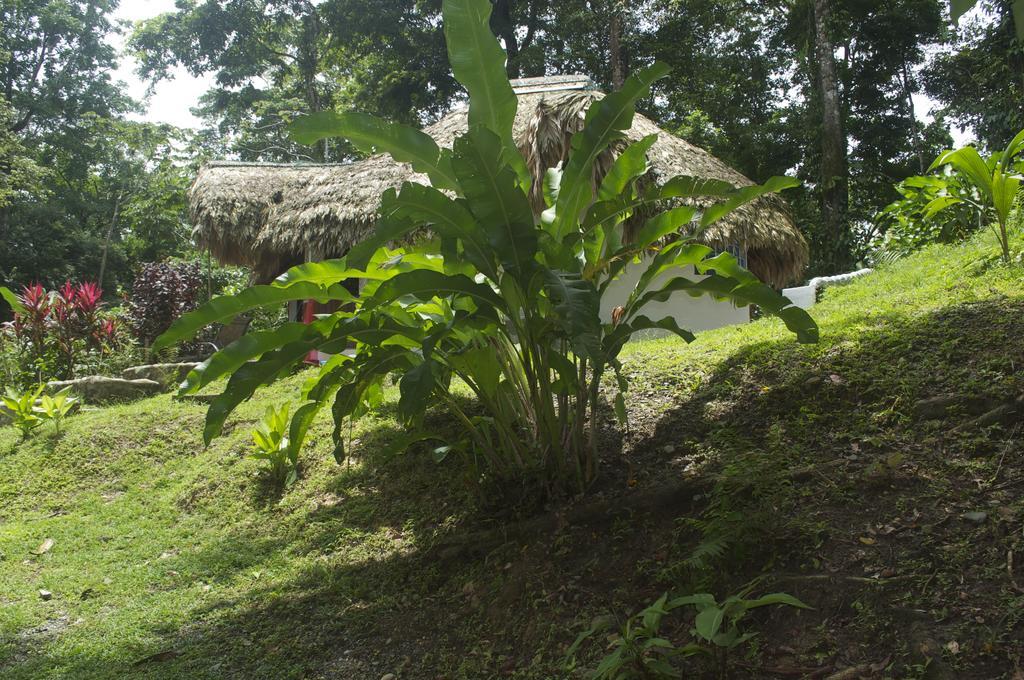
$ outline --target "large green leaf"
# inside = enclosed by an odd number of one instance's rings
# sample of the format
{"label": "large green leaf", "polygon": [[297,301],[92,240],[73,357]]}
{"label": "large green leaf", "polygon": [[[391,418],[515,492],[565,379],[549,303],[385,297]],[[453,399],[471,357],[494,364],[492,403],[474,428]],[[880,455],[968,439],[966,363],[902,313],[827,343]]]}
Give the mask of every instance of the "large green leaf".
{"label": "large green leaf", "polygon": [[538,245],[533,212],[526,194],[518,186],[515,174],[509,166],[500,163],[500,142],[497,136],[487,128],[478,127],[456,140],[453,167],[461,183],[468,206],[486,234],[488,241],[506,269],[520,271],[528,269],[535,257]]}
{"label": "large green leaf", "polygon": [[489,21],[493,5],[487,0],[444,0],[442,6],[444,31],[453,75],[466,89],[469,95],[468,121],[470,129],[481,126],[493,131],[499,138],[504,162],[512,167],[522,187],[528,186],[530,179],[524,163],[513,140],[513,126],[518,104],[517,98],[509,82],[505,68],[506,55],[490,28]]}
{"label": "large green leaf", "polygon": [[712,641],[718,633],[724,619],[724,611],[716,606],[710,606],[697,613],[694,623],[697,634],[708,641]]}
{"label": "large green leaf", "polygon": [[728,299],[740,304],[757,304],[765,313],[778,316],[790,331],[794,332],[801,343],[816,343],[818,339],[818,329],[816,324],[807,312],[763,283],[737,280],[733,278],[716,274],[710,274],[699,280],[682,277],[673,278],[657,290],[647,293],[636,302],[635,309],[640,310],[647,304],[655,301],[664,302],[675,292],[685,292],[694,297],[709,295],[718,299]]}
{"label": "large green leaf", "polygon": [[[1024,151],[1024,130],[1021,130],[1011,141],[1007,146],[1001,155],[1000,160],[1000,167],[1005,173],[1010,171],[1012,162],[1015,156]],[[1020,5],[1024,10],[1024,0],[1021,0]],[[1024,21],[1024,15],[1019,18]]]}
{"label": "large green leaf", "polygon": [[409,126],[388,122],[367,114],[352,112],[340,113],[332,111],[322,111],[298,118],[289,127],[290,136],[299,143],[312,144],[324,138],[342,137],[350,141],[363,152],[373,154],[381,152],[390,154],[397,162],[411,164],[414,170],[426,174],[434,186],[445,189],[457,190],[458,183],[451,171],[449,154],[443,152],[429,135]]}
{"label": "large green leaf", "polygon": [[27,312],[16,295],[6,287],[0,286],[0,296],[11,308],[15,313],[22,314]]}
{"label": "large green leaf", "polygon": [[577,355],[587,357],[595,357],[600,355],[601,339],[600,309],[600,295],[592,282],[582,279],[576,274],[545,269],[543,273],[545,290],[553,304],[558,323],[570,341]]}
{"label": "large green leaf", "polygon": [[606,174],[598,190],[598,200],[604,201],[618,198],[632,182],[646,173],[649,166],[646,153],[657,140],[658,134],[651,134],[631,144],[620,154]]}
{"label": "large green leaf", "polygon": [[322,401],[312,401],[301,406],[295,413],[292,418],[289,429],[288,447],[289,457],[293,464],[297,462],[299,453],[304,443],[310,425],[322,406]]}
{"label": "large green leaf", "polygon": [[215,438],[220,435],[225,421],[238,405],[252,396],[256,389],[275,380],[304,358],[307,353],[317,345],[316,340],[302,340],[285,345],[280,348],[266,353],[257,361],[244,363],[230,378],[224,392],[216,397],[208,409],[204,429],[204,440],[207,445]]}
{"label": "large green leaf", "polygon": [[[416,184],[405,184],[395,201],[395,213],[398,218],[412,219],[428,226],[441,237],[457,239],[462,244],[465,257],[477,270],[495,281],[498,279],[496,262],[493,250],[488,242],[488,236],[462,201],[454,200],[434,188]],[[530,229],[532,234],[532,223]]]}
{"label": "large green leaf", "polygon": [[1017,177],[1001,174],[993,183],[992,192],[993,205],[999,218],[1000,222],[1005,224],[1008,219],[1015,202],[1020,192],[1021,184],[1021,179]]}
{"label": "large green leaf", "polygon": [[616,326],[604,338],[604,343],[605,354],[610,357],[616,357],[625,343],[638,331],[654,329],[666,330],[671,332],[689,343],[695,341],[695,336],[691,331],[681,328],[673,317],[665,317],[655,321],[644,315],[639,315],[629,321]]}
{"label": "large green leaf", "polygon": [[273,350],[308,336],[312,338],[310,325],[293,322],[283,324],[275,328],[247,333],[237,340],[214,354],[208,359],[190,372],[181,386],[180,394],[192,394],[224,375],[234,372],[247,362]]}
{"label": "large green leaf", "polygon": [[740,206],[768,193],[772,193],[799,186],[801,182],[797,178],[782,176],[776,176],[759,185],[754,185],[734,190],[724,202],[713,205],[704,210],[699,227],[704,228],[720,219]]}
{"label": "large green leaf", "polygon": [[412,296],[420,300],[428,300],[436,296],[459,295],[471,297],[476,303],[496,307],[501,306],[501,300],[488,285],[475,282],[464,275],[450,276],[442,273],[426,270],[417,270],[404,273],[382,282],[374,294],[364,305],[369,308],[389,303],[403,296]]}
{"label": "large green leaf", "polygon": [[667,74],[669,69],[665,64],[657,63],[630,76],[619,91],[610,94],[591,105],[583,128],[572,137],[570,155],[562,176],[558,199],[553,214],[549,213],[546,221],[550,222],[552,235],[559,242],[575,227],[583,212],[591,203],[593,195],[592,183],[594,164],[612,142],[622,137],[624,131],[632,126],[635,102],[648,93],[653,82]]}
{"label": "large green leaf", "polygon": [[233,319],[239,314],[258,308],[298,300],[312,299],[322,303],[334,300],[342,302],[350,302],[355,299],[350,292],[341,285],[324,286],[310,282],[302,282],[286,287],[271,285],[253,286],[234,295],[216,297],[193,311],[183,315],[172,324],[154,343],[153,350],[158,351],[180,341],[190,338],[201,329],[210,324],[227,322]]}
{"label": "large green leaf", "polygon": [[969,146],[957,150],[944,152],[937,157],[930,167],[929,172],[949,163],[956,169],[966,175],[970,182],[988,199],[992,199],[992,173],[985,162],[974,147]]}
{"label": "large green leaf", "polygon": [[795,597],[786,593],[779,592],[762,596],[758,598],[744,601],[743,608],[747,610],[769,605],[782,604],[803,609],[812,609],[810,607]]}
{"label": "large green leaf", "polygon": [[400,394],[398,409],[399,418],[404,422],[410,423],[423,412],[435,387],[435,362],[428,357],[423,360],[419,365],[405,373],[399,382]]}

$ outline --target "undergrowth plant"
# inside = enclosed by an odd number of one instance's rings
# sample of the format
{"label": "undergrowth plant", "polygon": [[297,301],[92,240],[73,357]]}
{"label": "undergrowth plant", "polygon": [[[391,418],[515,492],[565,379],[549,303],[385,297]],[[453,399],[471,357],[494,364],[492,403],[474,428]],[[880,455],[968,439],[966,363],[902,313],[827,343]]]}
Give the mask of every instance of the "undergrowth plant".
{"label": "undergrowth plant", "polygon": [[253,458],[266,462],[268,472],[274,481],[285,486],[291,485],[297,479],[297,451],[289,446],[288,432],[290,404],[286,402],[276,409],[273,405],[268,407],[263,417],[251,432],[254,445]]}
{"label": "undergrowth plant", "polygon": [[[609,645],[611,651],[604,656],[590,677],[594,680],[670,679],[683,677],[682,672],[671,663],[672,659],[705,654],[712,659],[720,678],[728,677],[730,652],[752,639],[758,633],[742,631],[740,623],[749,611],[765,606],[782,605],[804,609],[810,608],[795,597],[781,592],[750,599],[748,588],[719,602],[712,594],[702,593],[670,599],[667,593],[645,609],[627,619]],[[689,605],[697,610],[690,633],[693,640],[678,646],[660,632],[664,618],[674,610]],[[613,626],[609,618],[600,618],[578,636],[567,652],[567,665],[573,667],[577,663],[576,655],[584,642],[594,636],[607,632]]]}
{"label": "undergrowth plant", "polygon": [[39,403],[36,409],[42,419],[53,423],[55,430],[59,433],[64,419],[74,408],[78,403],[78,398],[71,396],[71,389],[70,385],[53,395],[45,394],[39,395]]}
{"label": "undergrowth plant", "polygon": [[971,146],[941,153],[931,165],[930,171],[947,165],[973,186],[976,192],[974,196],[941,196],[930,202],[929,211],[933,214],[948,207],[966,203],[974,206],[984,219],[988,219],[990,215],[996,219],[996,235],[999,241],[1004,262],[1010,262],[1008,226],[1011,213],[1017,203],[1021,191],[1022,177],[1014,159],[1024,150],[1024,129],[1009,142],[1005,149],[986,160]]}
{"label": "undergrowth plant", "polygon": [[[635,332],[658,327],[692,341],[695,336],[672,319],[646,317],[645,306],[681,294],[725,299],[779,316],[801,341],[816,342],[818,329],[809,316],[747,271],[728,253],[717,255],[693,238],[734,209],[764,194],[794,186],[797,180],[782,178],[738,189],[723,181],[678,176],[653,187],[638,181],[648,173],[647,151],[657,138],[652,135],[625,147],[600,181],[595,181],[595,162],[631,128],[635,104],[668,69],[660,63],[634,73],[621,88],[591,105],[582,130],[573,136],[568,161],[532,178],[511,134],[518,103],[504,69],[505,54],[489,28],[490,3],[485,0],[444,0],[443,19],[452,69],[469,94],[469,129],[443,150],[424,132],[361,114],[325,112],[301,119],[292,126],[293,138],[306,143],[340,135],[367,152],[385,152],[430,178],[430,185],[409,182],[383,195],[374,234],[342,258],[296,266],[270,284],[216,299],[182,318],[155,343],[159,350],[209,325],[258,307],[305,298],[348,305],[307,325],[292,323],[250,334],[222,350],[188,376],[183,392],[191,393],[227,374],[230,381],[208,410],[204,434],[207,442],[219,435],[226,417],[258,388],[288,374],[314,349],[333,356],[305,386],[289,427],[289,446],[298,449],[315,414],[329,403],[335,425],[335,458],[345,458],[342,425],[374,404],[386,379],[398,380],[398,416],[412,432],[421,429],[426,408],[439,404],[461,425],[461,435],[444,442],[492,480],[538,478],[549,489],[585,490],[597,473],[597,413],[602,376],[614,372],[618,391],[610,399],[621,422],[625,417],[626,378],[621,375],[618,353]],[[600,317],[601,299],[628,264],[643,262],[646,268],[628,299],[605,324]],[[543,182],[546,210],[536,216],[529,197],[533,181]],[[453,382],[464,383],[476,398],[472,406],[453,397]],[[703,210],[683,202],[698,197],[717,200]],[[344,283],[351,278],[365,281],[357,298]],[[388,249],[426,232],[433,236],[414,245]],[[628,220],[640,224],[632,241],[623,240]]]}
{"label": "undergrowth plant", "polygon": [[23,439],[28,437],[32,431],[42,424],[42,419],[36,409],[36,403],[45,388],[44,384],[39,384],[35,389],[19,392],[12,387],[8,386],[2,400],[5,407],[10,416],[13,425],[21,432]]}

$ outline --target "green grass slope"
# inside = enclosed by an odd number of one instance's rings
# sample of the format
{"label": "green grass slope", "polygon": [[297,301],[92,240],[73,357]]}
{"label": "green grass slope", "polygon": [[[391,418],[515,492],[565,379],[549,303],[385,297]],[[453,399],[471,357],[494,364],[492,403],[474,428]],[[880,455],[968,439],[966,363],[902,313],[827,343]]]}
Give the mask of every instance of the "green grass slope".
{"label": "green grass slope", "polygon": [[[268,486],[247,454],[248,430],[267,404],[293,398],[303,375],[263,391],[228,423],[226,436],[204,450],[200,441],[204,407],[163,396],[128,405],[86,410],[68,421],[63,434],[42,431],[23,444],[12,427],[0,429],[0,676],[7,678],[382,678],[584,678],[603,652],[596,644],[567,662],[565,649],[596,615],[626,616],[666,591],[729,594],[755,579],[755,591],[787,590],[814,606],[814,611],[761,611],[750,626],[760,634],[731,665],[734,677],[824,677],[846,670],[850,677],[1014,678],[1024,651],[1024,465],[1018,428],[1024,391],[1024,269],[996,264],[994,242],[982,237],[964,247],[935,247],[842,288],[829,289],[813,313],[823,331],[820,345],[799,347],[773,319],[701,334],[689,347],[675,338],[634,343],[626,351],[631,425],[627,433],[604,432],[604,475],[588,499],[541,508],[488,495],[481,500],[455,460],[436,464],[420,453],[386,456],[386,444],[399,433],[391,402],[352,429],[352,459],[340,467],[330,460],[329,422],[315,425],[299,482],[281,495]],[[692,613],[667,618],[661,634],[679,644],[688,641]],[[680,665],[692,677],[711,677],[711,667],[697,658]],[[34,554],[47,538],[53,547]]]}

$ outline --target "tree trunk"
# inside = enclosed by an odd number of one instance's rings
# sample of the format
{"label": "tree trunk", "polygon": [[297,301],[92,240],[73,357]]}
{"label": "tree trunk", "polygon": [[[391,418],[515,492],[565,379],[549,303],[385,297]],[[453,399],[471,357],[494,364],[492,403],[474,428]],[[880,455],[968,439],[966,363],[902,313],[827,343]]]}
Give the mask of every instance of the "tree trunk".
{"label": "tree trunk", "polygon": [[516,26],[512,16],[511,0],[493,0],[493,6],[491,21],[491,30],[504,44],[507,57],[506,66],[508,78],[518,78],[520,74],[519,53],[519,45],[516,34]]}
{"label": "tree trunk", "polygon": [[839,86],[836,69],[834,44],[829,32],[831,21],[831,0],[813,0],[815,49],[822,114],[822,145],[820,198],[823,224],[821,262],[830,274],[847,271],[853,265],[852,240],[847,216],[849,197],[847,159],[847,141],[843,126]]}
{"label": "tree trunk", "polygon": [[612,86],[615,91],[620,90],[626,78],[626,69],[622,43],[624,20],[624,2],[620,0],[613,0],[612,13],[609,25],[609,56]]}
{"label": "tree trunk", "polygon": [[105,237],[97,283],[102,289],[107,260],[109,247],[112,237],[115,228],[118,220],[120,207],[124,192],[123,190],[118,193],[115,203],[111,219]]}
{"label": "tree trunk", "polygon": [[905,62],[902,66],[901,77],[902,84],[907,104],[908,120],[913,148],[918,161],[919,169],[919,173],[923,175],[926,171],[926,167],[922,144],[923,141],[918,131],[914,102],[912,98],[913,90],[907,65]]}

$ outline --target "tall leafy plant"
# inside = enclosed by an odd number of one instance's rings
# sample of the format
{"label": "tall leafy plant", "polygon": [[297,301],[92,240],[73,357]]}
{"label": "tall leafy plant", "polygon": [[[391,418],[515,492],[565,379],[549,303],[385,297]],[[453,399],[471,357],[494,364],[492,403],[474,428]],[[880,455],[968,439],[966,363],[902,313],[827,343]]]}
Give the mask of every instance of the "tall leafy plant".
{"label": "tall leafy plant", "polygon": [[975,188],[977,196],[973,198],[965,196],[940,196],[929,204],[929,210],[932,214],[950,207],[967,202],[975,206],[984,217],[991,213],[995,218],[998,230],[996,234],[1001,246],[1003,260],[1009,263],[1010,257],[1008,232],[1007,227],[1011,212],[1018,201],[1021,189],[1022,178],[1015,166],[1015,159],[1024,149],[1024,129],[1012,139],[1004,150],[993,155],[987,161],[983,159],[975,148],[970,146],[941,153],[931,165],[930,171],[948,165]]}
{"label": "tall leafy plant", "polygon": [[[616,413],[625,418],[624,392],[629,388],[617,357],[630,336],[643,329],[662,328],[691,341],[695,337],[671,319],[644,315],[646,304],[678,294],[724,298],[778,315],[801,341],[815,342],[818,330],[810,317],[738,265],[736,260],[676,233],[694,235],[748,200],[796,184],[790,178],[776,178],[763,185],[737,189],[724,182],[679,176],[653,188],[641,185],[653,136],[627,146],[595,187],[595,162],[632,124],[635,103],[667,69],[659,64],[636,73],[618,90],[590,106],[583,129],[573,137],[568,162],[534,180],[511,136],[518,102],[504,71],[504,53],[488,27],[488,0],[444,0],[444,25],[453,73],[469,93],[469,129],[445,149],[423,132],[358,113],[322,113],[296,121],[291,134],[305,144],[340,135],[367,152],[385,152],[429,177],[430,185],[409,182],[383,195],[374,235],[341,258],[294,267],[269,285],[218,298],[179,319],[156,343],[157,349],[189,336],[205,325],[260,306],[307,298],[352,305],[307,325],[292,323],[247,335],[216,354],[188,376],[183,392],[194,392],[225,374],[231,377],[208,411],[204,434],[207,442],[218,435],[228,414],[259,387],[286,375],[314,348],[333,356],[302,389],[303,404],[292,414],[288,446],[299,447],[314,415],[328,403],[335,423],[336,459],[345,457],[342,427],[375,403],[388,376],[399,381],[398,415],[411,429],[420,429],[428,405],[442,405],[461,427],[437,453],[460,452],[496,479],[538,475],[550,485],[584,489],[597,473],[597,417],[602,379],[608,372],[617,376]],[[629,263],[643,260],[646,269],[626,302],[615,311],[613,323],[601,323],[600,300]],[[547,208],[538,218],[528,196],[533,181],[543,181]],[[638,214],[650,214],[632,242],[623,242],[624,221]],[[434,237],[417,245],[390,250],[386,244],[407,241],[426,227]],[[459,380],[477,397],[471,405],[456,398],[451,388]],[[719,200],[702,211],[681,201],[707,195]],[[343,284],[354,277],[365,281],[357,298]],[[687,276],[690,267],[703,276]]]}

